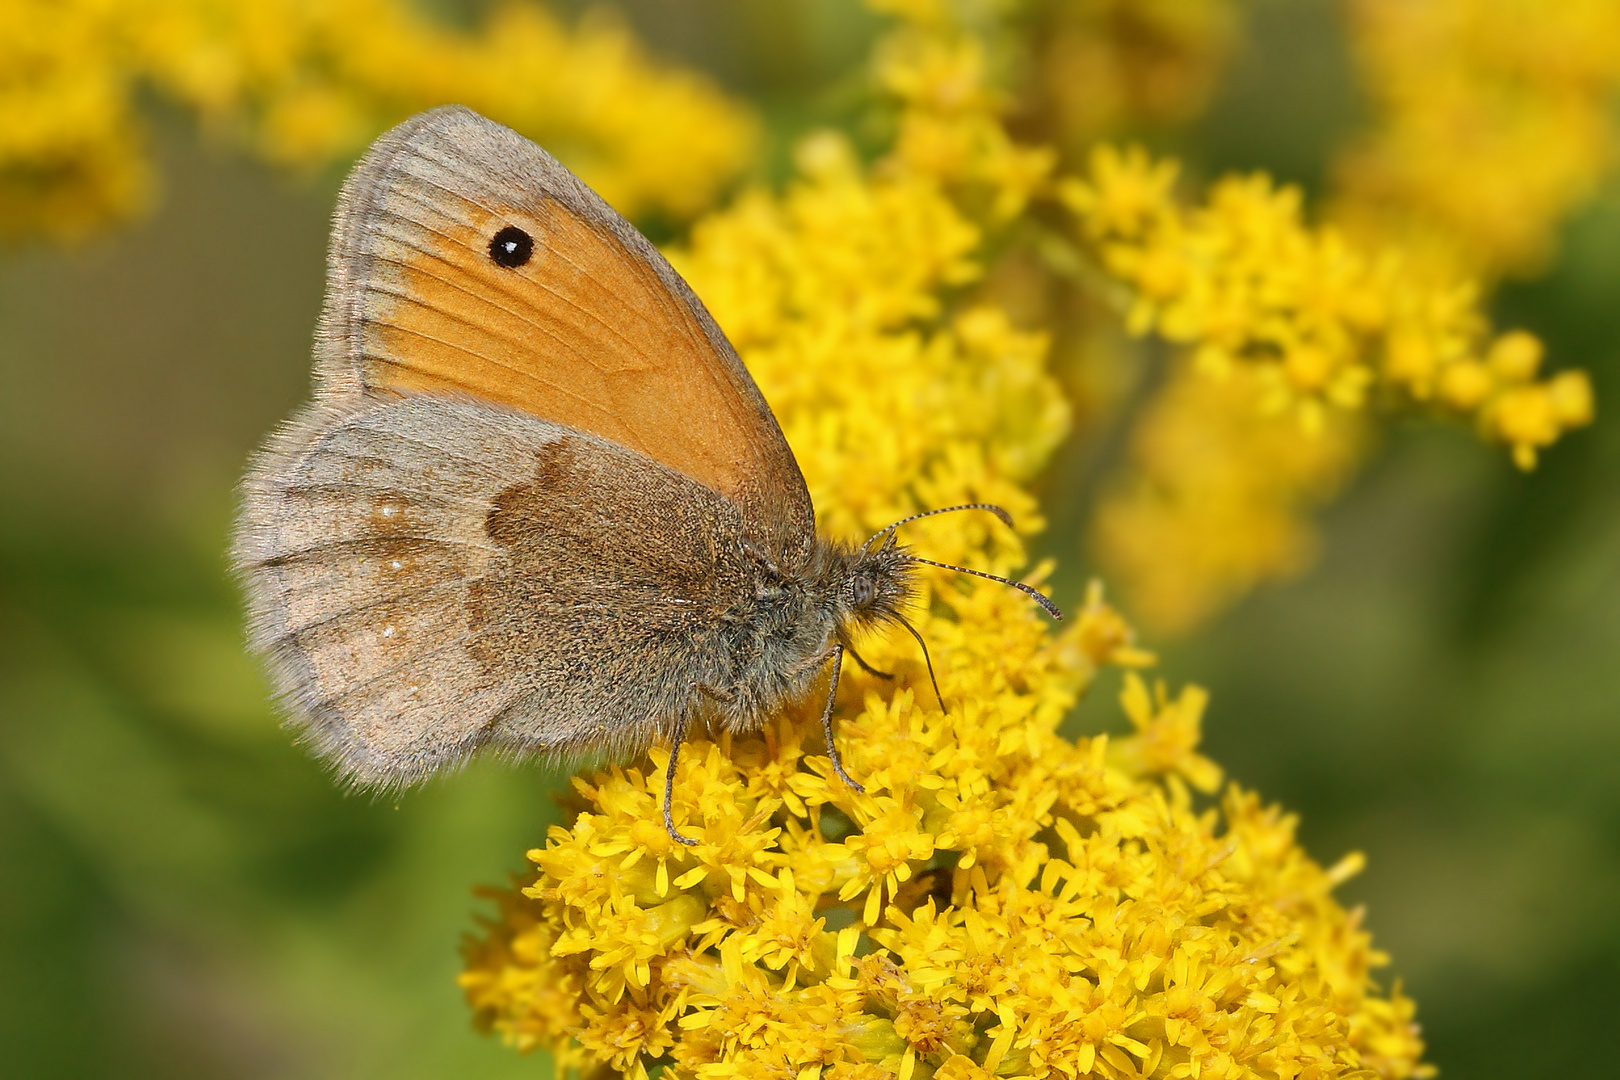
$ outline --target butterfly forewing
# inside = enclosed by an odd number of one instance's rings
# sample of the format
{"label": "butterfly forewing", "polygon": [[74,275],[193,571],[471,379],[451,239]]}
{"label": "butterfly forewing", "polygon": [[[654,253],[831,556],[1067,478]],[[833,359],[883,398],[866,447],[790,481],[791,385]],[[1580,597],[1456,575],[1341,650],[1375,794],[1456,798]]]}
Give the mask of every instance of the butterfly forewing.
{"label": "butterfly forewing", "polygon": [[[651,245],[549,155],[513,132],[464,109],[449,106],[414,118],[378,142],[346,184],[336,227],[320,364],[329,391],[461,392],[587,432],[646,456],[730,498],[742,510],[751,538],[780,558],[802,553],[813,539],[812,511],[802,477],[761,395],[702,305]],[[491,245],[508,234],[524,241],[517,260],[498,261]]]}

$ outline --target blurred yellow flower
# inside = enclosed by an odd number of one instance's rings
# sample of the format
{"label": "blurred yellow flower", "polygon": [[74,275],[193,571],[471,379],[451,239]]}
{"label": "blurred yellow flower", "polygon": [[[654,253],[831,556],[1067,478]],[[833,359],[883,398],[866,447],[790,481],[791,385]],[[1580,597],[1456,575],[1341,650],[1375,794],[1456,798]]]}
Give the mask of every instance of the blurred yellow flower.
{"label": "blurred yellow flower", "polygon": [[1028,5],[1034,25],[1028,35],[1035,86],[1030,89],[1043,106],[1051,138],[1067,151],[1082,151],[1097,138],[1113,136],[1127,128],[1185,122],[1203,111],[1226,60],[1239,39],[1246,0],[1047,0]]}
{"label": "blurred yellow flower", "polygon": [[[1620,73],[1607,0],[1580,0],[1536,15],[1510,0],[1447,0],[1421,5],[1355,0],[1357,53],[1376,106],[1374,126],[1345,160],[1331,228],[1307,226],[1298,192],[1260,176],[1223,178],[1195,205],[1177,199],[1177,162],[1093,144],[1100,134],[1194,115],[1241,29],[1242,0],[1100,0],[1022,5],[1000,0],[870,0],[897,21],[872,51],[871,81],[892,112],[892,146],[869,170],[842,135],[828,131],[801,141],[798,185],[782,200],[756,193],[703,224],[683,260],[796,430],[789,430],[831,528],[856,530],[947,497],[1003,498],[1027,521],[1034,505],[1021,489],[1066,427],[1072,409],[1043,373],[1056,344],[1056,364],[1111,368],[1065,375],[1076,386],[1128,385],[1139,359],[1081,323],[1051,306],[1050,202],[1067,202],[1100,277],[1068,295],[1073,309],[1122,293],[1126,326],[1185,347],[1198,369],[1235,387],[1194,391],[1182,364],[1139,418],[1088,532],[1127,598],[1159,629],[1187,628],[1263,581],[1308,564],[1311,514],[1357,466],[1374,405],[1413,404],[1466,418],[1523,466],[1594,414],[1591,389],[1580,371],[1539,377],[1535,365],[1502,361],[1533,338],[1492,334],[1470,280],[1536,261],[1557,221],[1589,195],[1613,153],[1607,108]],[[707,207],[748,161],[756,123],[699,76],[653,63],[620,24],[594,11],[572,28],[525,0],[502,0],[471,30],[434,23],[403,0],[265,0],[247,5],[205,0],[17,0],[0,8],[0,237],[82,235],[148,206],[154,189],[135,101],[152,91],[277,162],[308,167],[343,159],[394,118],[445,100],[460,100],[546,143],[623,211],[691,215]],[[940,407],[943,380],[978,380],[987,394],[958,411]],[[1083,424],[1114,422],[1085,394],[1074,397]],[[887,422],[900,398],[935,405],[906,411],[906,427]],[[862,277],[848,262],[856,255],[888,260]],[[1297,416],[1304,430],[1292,435],[1264,414]],[[947,526],[919,527],[931,542],[950,544]],[[1082,175],[1063,177],[1061,163],[1090,156]],[[984,407],[999,397],[1022,397],[1024,410]],[[1197,458],[1154,449],[1199,445]],[[914,477],[904,492],[876,477]]]}
{"label": "blurred yellow flower", "polygon": [[1162,631],[1185,631],[1266,581],[1307,567],[1316,544],[1309,514],[1336,494],[1361,461],[1372,406],[1417,405],[1470,419],[1485,437],[1507,444],[1518,467],[1533,468],[1539,452],[1593,418],[1592,392],[1584,371],[1540,378],[1541,344],[1522,330],[1493,335],[1472,285],[1440,282],[1431,265],[1416,268],[1398,246],[1359,243],[1336,228],[1306,225],[1299,191],[1257,176],[1220,179],[1202,205],[1186,206],[1174,194],[1175,164],[1104,144],[1095,149],[1088,174],[1059,184],[1087,250],[1103,274],[1123,285],[1126,326],[1136,334],[1156,333],[1187,352],[1134,422],[1121,474],[1111,477],[1089,527],[1095,550],[1145,622]]}
{"label": "blurred yellow flower", "polygon": [[[1062,192],[1105,272],[1129,286],[1128,326],[1138,334],[1152,331],[1191,349],[1195,364],[1215,378],[1226,378],[1239,366],[1252,370],[1264,409],[1296,412],[1308,432],[1320,429],[1329,410],[1361,410],[1375,388],[1475,416],[1487,434],[1508,442],[1521,466],[1533,465],[1535,450],[1590,419],[1590,407],[1574,399],[1585,376],[1569,372],[1561,389],[1536,381],[1540,345],[1521,331],[1493,339],[1471,286],[1440,288],[1406,273],[1397,251],[1369,252],[1332,227],[1312,228],[1304,222],[1299,190],[1275,185],[1263,175],[1227,178],[1212,186],[1206,204],[1187,209],[1172,196],[1170,168],[1136,148],[1121,151],[1106,145],[1097,148],[1088,177],[1064,181]],[[1536,413],[1535,422],[1502,422],[1504,408],[1517,418]],[[1455,377],[1449,370],[1460,363],[1467,374]]]}
{"label": "blurred yellow flower", "polygon": [[1126,588],[1135,615],[1157,631],[1182,633],[1224,609],[1262,582],[1303,570],[1313,559],[1317,543],[1310,516],[1336,494],[1362,460],[1369,427],[1360,413],[1338,412],[1328,415],[1320,431],[1305,433],[1293,416],[1263,414],[1258,407],[1257,373],[1242,367],[1216,380],[1185,361],[1178,363],[1135,423],[1126,452],[1127,465],[1108,481],[1090,525],[1092,546],[1113,579]]}
{"label": "blurred yellow flower", "polygon": [[1057,156],[1050,148],[1023,146],[1011,139],[998,115],[1006,103],[988,78],[984,44],[971,35],[903,29],[882,41],[876,56],[876,82],[900,105],[899,134],[887,164],[891,169],[919,174],[951,186],[958,199],[998,224],[1016,217],[1047,184]]}
{"label": "blurred yellow flower", "polygon": [[543,9],[519,0],[497,4],[476,31],[463,31],[429,20],[404,0],[162,0],[139,4],[109,0],[11,0],[0,7],[0,238],[33,235],[76,237],[138,211],[150,197],[152,177],[140,135],[137,98],[150,89],[198,114],[205,126],[227,130],[274,162],[309,167],[344,160],[390,123],[427,107],[456,100],[510,125],[552,148],[614,204],[631,215],[656,210],[685,217],[707,207],[750,158],[755,120],[700,76],[654,64],[619,23],[598,13],[569,30]]}
{"label": "blurred yellow flower", "polygon": [[1528,0],[1349,0],[1349,27],[1365,90],[1373,107],[1373,121],[1339,160],[1336,217],[1360,235],[1394,237],[1443,274],[1490,277],[1540,268],[1551,255],[1557,229],[1567,216],[1592,198],[1620,152],[1613,112],[1620,96],[1620,6],[1609,0],[1565,0],[1551,5]]}

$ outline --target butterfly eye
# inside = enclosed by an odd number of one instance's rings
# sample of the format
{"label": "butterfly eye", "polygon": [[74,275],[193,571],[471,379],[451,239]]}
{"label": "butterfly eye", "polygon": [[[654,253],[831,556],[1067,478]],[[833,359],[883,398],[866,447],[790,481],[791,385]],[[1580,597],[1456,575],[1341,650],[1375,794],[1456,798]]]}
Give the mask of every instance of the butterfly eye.
{"label": "butterfly eye", "polygon": [[489,246],[489,253],[492,260],[498,265],[505,268],[516,268],[524,265],[530,260],[534,246],[532,237],[522,229],[508,225],[496,233]]}
{"label": "butterfly eye", "polygon": [[863,608],[870,604],[874,596],[875,586],[872,578],[864,574],[854,578],[851,583],[851,593],[854,606],[858,608]]}

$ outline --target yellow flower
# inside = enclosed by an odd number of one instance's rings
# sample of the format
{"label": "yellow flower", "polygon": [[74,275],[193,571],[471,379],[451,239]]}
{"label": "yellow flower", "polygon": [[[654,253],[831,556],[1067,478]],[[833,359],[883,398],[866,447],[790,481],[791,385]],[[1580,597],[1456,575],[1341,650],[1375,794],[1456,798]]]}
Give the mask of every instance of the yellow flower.
{"label": "yellow flower", "polygon": [[[779,199],[757,191],[697,224],[689,248],[672,254],[674,263],[715,312],[772,405],[795,452],[827,529],[860,537],[916,510],[969,500],[1002,503],[1023,526],[1035,526],[1034,502],[1018,483],[1032,477],[1067,428],[1068,407],[1045,368],[1046,336],[1019,329],[998,308],[974,305],[946,314],[942,297],[978,278],[983,269],[974,254],[984,235],[929,177],[883,169],[875,178],[862,173],[841,139],[821,134],[799,156],[814,170]],[[919,546],[945,561],[962,556],[961,527],[922,521],[913,535]],[[989,569],[1008,568],[1020,561],[1016,542],[998,525],[975,522],[965,526],[971,543],[997,536]]]}
{"label": "yellow flower", "polygon": [[103,0],[15,0],[0,7],[0,236],[78,236],[144,208],[151,186],[134,103],[150,90],[199,115],[208,127],[231,131],[272,161],[310,168],[352,155],[383,127],[421,109],[448,101],[461,101],[549,145],[626,214],[655,210],[686,216],[705,208],[746,163],[754,137],[755,121],[702,78],[653,63],[618,22],[594,15],[568,30],[542,8],[515,0],[496,5],[481,28],[466,32],[428,20],[404,0],[267,0],[244,4],[173,0],[144,4]]}
{"label": "yellow flower", "polygon": [[1064,181],[1060,189],[1062,197],[1080,217],[1089,236],[1095,239],[1112,236],[1128,240],[1139,238],[1150,225],[1160,224],[1170,199],[1178,172],[1178,165],[1172,160],[1152,161],[1141,147],[1133,146],[1123,149],[1106,144],[1096,147],[1092,159],[1092,172],[1088,182],[1071,179]]}
{"label": "yellow flower", "polygon": [[120,51],[104,31],[105,16],[99,5],[14,2],[0,5],[0,239],[37,234],[64,241],[88,234],[104,220],[136,214],[149,203],[152,186],[149,165],[142,155],[122,76]]}
{"label": "yellow flower", "polygon": [[[1123,474],[1110,480],[1091,524],[1092,539],[1108,570],[1146,621],[1163,630],[1186,630],[1266,579],[1294,573],[1308,562],[1315,543],[1307,513],[1333,496],[1359,461],[1372,406],[1398,402],[1470,416],[1484,436],[1507,445],[1520,468],[1533,467],[1538,452],[1593,418],[1592,394],[1584,372],[1567,372],[1538,381],[1541,344],[1522,330],[1493,336],[1472,285],[1436,283],[1431,271],[1414,272],[1398,247],[1365,247],[1334,228],[1306,225],[1299,192],[1261,176],[1225,178],[1212,187],[1204,205],[1185,206],[1174,196],[1174,163],[1155,162],[1139,150],[1097,147],[1088,176],[1063,181],[1059,189],[1099,270],[1125,287],[1125,322],[1134,334],[1156,333],[1188,352],[1134,425]],[[1273,415],[1291,416],[1294,424],[1276,424]]]}
{"label": "yellow flower", "polygon": [[1592,397],[1589,383],[1584,372],[1564,372],[1546,384],[1529,384],[1506,390],[1493,401],[1485,418],[1487,430],[1512,446],[1516,463],[1526,470],[1534,467],[1539,450],[1553,443],[1567,427],[1590,423],[1593,415]]}
{"label": "yellow flower", "polygon": [[[1292,821],[1234,786],[1216,811],[1195,808],[1178,776],[1213,789],[1219,770],[1195,753],[1202,691],[1156,697],[1131,676],[1122,701],[1140,734],[1113,746],[1105,736],[1068,743],[1053,732],[1076,688],[1074,667],[1033,664],[1020,690],[998,682],[990,665],[957,673],[954,689],[973,691],[951,715],[917,704],[913,685],[884,700],[867,680],[864,708],[842,727],[849,766],[869,788],[863,797],[828,781],[813,711],[760,735],[731,740],[728,755],[698,741],[676,771],[676,796],[691,806],[693,790],[721,783],[743,809],[709,804],[692,823],[706,838],[693,852],[609,843],[613,864],[671,856],[668,899],[650,910],[623,893],[604,905],[574,887],[579,839],[630,836],[652,811],[612,795],[647,788],[638,770],[614,771],[580,787],[582,812],[533,858],[538,876],[469,947],[464,985],[482,1020],[519,1045],[553,1045],[567,1062],[598,1062],[635,1077],[660,1060],[678,1077],[994,1075],[1214,1075],[1425,1076],[1405,999],[1378,993],[1367,972],[1384,961],[1329,893],[1358,863],[1323,871],[1294,846]],[[780,759],[787,747],[803,809],[780,804],[749,826],[783,869],[717,880],[708,870],[711,822],[749,809],[747,769],[763,757]],[[577,998],[559,1006],[544,991],[564,986]],[[631,889],[607,868],[600,889]]]}
{"label": "yellow flower", "polygon": [[1146,3],[1135,0],[1071,0],[1036,7],[1037,26],[1028,43],[1039,103],[1051,115],[1052,137],[1066,149],[1082,149],[1096,139],[1115,135],[1122,129],[1186,121],[1201,112],[1239,35],[1241,18],[1247,6],[1239,0],[1174,0]]}
{"label": "yellow flower", "polygon": [[900,108],[898,137],[885,166],[893,172],[923,175],[952,187],[957,197],[993,221],[1005,222],[1023,212],[1031,198],[1044,190],[1057,157],[1048,147],[1019,145],[1009,135],[999,118],[1005,104],[986,76],[985,45],[979,38],[953,26],[938,10],[912,12],[922,26],[913,30],[903,29],[883,40],[876,51],[875,72],[878,85],[892,95]]}
{"label": "yellow flower", "polygon": [[[1176,202],[1169,186],[1174,171],[1139,152],[1098,148],[1088,178],[1066,182],[1061,191],[1106,271],[1133,290],[1128,323],[1138,333],[1153,331],[1192,349],[1200,366],[1218,377],[1244,366],[1258,374],[1259,402],[1270,411],[1295,411],[1308,430],[1319,430],[1330,410],[1360,410],[1375,384],[1402,392],[1409,400],[1470,407],[1488,433],[1510,444],[1523,465],[1529,448],[1548,445],[1587,415],[1573,404],[1565,411],[1525,404],[1553,397],[1547,384],[1535,384],[1535,362],[1515,358],[1541,348],[1527,333],[1513,332],[1492,341],[1471,287],[1439,288],[1402,272],[1398,252],[1368,253],[1331,228],[1313,229],[1304,222],[1298,189],[1275,186],[1264,176],[1226,178],[1212,187],[1206,206],[1186,208]],[[1480,356],[1488,358],[1488,385],[1478,385]],[[1460,378],[1448,378],[1449,367],[1472,364]]]}
{"label": "yellow flower", "polygon": [[1134,672],[1127,674],[1121,704],[1137,733],[1110,745],[1111,761],[1132,776],[1177,774],[1198,790],[1208,793],[1219,789],[1222,776],[1220,766],[1195,752],[1201,738],[1202,718],[1209,697],[1202,688],[1191,686],[1184,688],[1178,698],[1171,700],[1162,681],[1156,685],[1151,696],[1144,681]]}
{"label": "yellow flower", "polygon": [[1094,668],[1110,664],[1128,668],[1150,666],[1158,662],[1155,654],[1135,646],[1135,632],[1117,612],[1103,600],[1103,583],[1094,579],[1088,585],[1084,603],[1078,614],[1073,635],[1082,651]]}

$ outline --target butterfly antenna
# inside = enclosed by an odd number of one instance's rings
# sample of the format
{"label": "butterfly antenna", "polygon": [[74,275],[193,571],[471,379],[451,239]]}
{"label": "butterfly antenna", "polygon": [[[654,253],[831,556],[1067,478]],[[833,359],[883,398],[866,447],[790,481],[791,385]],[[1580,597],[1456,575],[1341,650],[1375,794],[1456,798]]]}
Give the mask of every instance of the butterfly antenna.
{"label": "butterfly antenna", "polygon": [[903,628],[907,630],[918,643],[924,656],[931,683],[942,712],[947,712],[937,681],[926,642],[920,634],[904,617],[897,614],[895,617]]}
{"label": "butterfly antenna", "polygon": [[947,564],[911,555],[905,555],[909,561],[921,563],[948,570],[992,580],[1015,588],[1029,596],[1042,606],[1053,619],[1061,621],[1062,614],[1059,608],[1046,596],[1031,586],[1008,578],[951,564]]}
{"label": "butterfly antenna", "polygon": [[979,503],[967,503],[918,513],[899,520],[877,532],[860,546],[863,550],[869,547],[873,542],[886,535],[894,532],[898,527],[911,522],[936,515],[967,510],[982,510],[990,512],[1009,527],[1013,526],[1012,518],[1004,509],[993,504]]}

